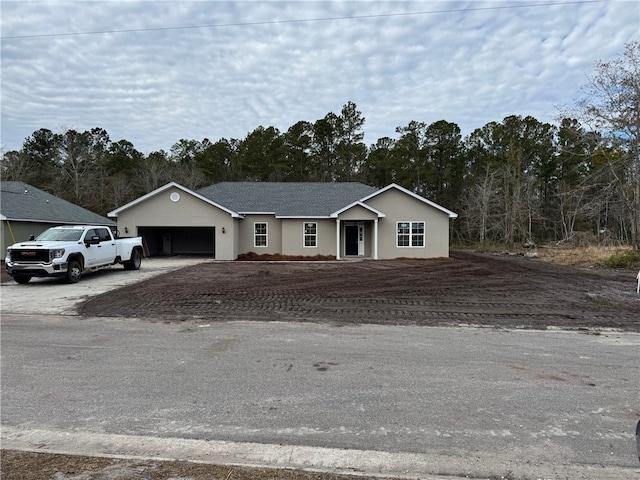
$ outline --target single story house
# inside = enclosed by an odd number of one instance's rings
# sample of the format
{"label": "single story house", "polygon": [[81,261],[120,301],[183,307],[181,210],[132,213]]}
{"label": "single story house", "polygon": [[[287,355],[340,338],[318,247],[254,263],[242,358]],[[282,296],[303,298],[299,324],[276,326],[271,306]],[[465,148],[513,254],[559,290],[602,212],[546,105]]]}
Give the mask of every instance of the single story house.
{"label": "single story house", "polygon": [[219,260],[233,260],[246,253],[304,256],[333,256],[337,259],[357,257],[388,259],[401,257],[422,258],[447,257],[449,253],[449,220],[458,217],[455,213],[396,184],[380,189],[359,183],[223,182],[193,192],[173,181],[107,214],[116,220],[121,235],[139,235],[143,237],[146,250],[149,255],[194,254],[210,255]]}
{"label": "single story house", "polygon": [[116,226],[114,221],[23,182],[17,181],[0,181],[0,221],[2,225],[1,231],[2,235],[1,239],[3,258],[7,247],[18,242],[28,240],[32,235],[37,236],[49,227],[68,224],[85,225],[101,225]]}

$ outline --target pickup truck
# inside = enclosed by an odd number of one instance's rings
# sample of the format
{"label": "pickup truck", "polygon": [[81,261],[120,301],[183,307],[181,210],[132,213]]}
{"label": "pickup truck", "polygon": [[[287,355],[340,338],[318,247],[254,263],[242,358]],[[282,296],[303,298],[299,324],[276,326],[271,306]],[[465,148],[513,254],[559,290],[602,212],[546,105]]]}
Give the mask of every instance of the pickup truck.
{"label": "pickup truck", "polygon": [[51,227],[36,238],[25,242],[16,243],[8,248],[5,263],[6,271],[17,283],[26,284],[34,277],[62,277],[69,283],[75,283],[79,281],[83,272],[121,263],[127,271],[140,269],[143,253],[141,237],[125,238],[115,238],[109,226],[80,225]]}

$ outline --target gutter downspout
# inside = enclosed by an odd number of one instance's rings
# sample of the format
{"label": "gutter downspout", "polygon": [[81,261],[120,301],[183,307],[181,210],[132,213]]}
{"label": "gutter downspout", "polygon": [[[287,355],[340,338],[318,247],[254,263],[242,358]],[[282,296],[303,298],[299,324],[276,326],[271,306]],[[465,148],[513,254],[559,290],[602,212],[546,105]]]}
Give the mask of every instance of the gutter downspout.
{"label": "gutter downspout", "polygon": [[374,260],[378,260],[378,218],[374,219]]}
{"label": "gutter downspout", "polygon": [[340,261],[340,219],[336,217],[336,259]]}
{"label": "gutter downspout", "polygon": [[11,227],[10,222],[9,220],[6,221],[8,228],[8,229],[12,239],[12,244],[13,244],[17,243],[15,239],[14,234]]}

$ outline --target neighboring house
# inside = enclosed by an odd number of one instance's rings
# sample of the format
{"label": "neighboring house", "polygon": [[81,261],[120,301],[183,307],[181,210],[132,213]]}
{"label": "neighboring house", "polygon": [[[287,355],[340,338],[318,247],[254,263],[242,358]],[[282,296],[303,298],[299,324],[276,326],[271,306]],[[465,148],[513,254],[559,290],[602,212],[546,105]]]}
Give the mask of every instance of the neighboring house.
{"label": "neighboring house", "polygon": [[379,189],[359,183],[223,182],[194,192],[176,183],[169,183],[109,213],[110,217],[117,218],[118,229],[125,234],[142,236],[148,253],[152,255],[189,254],[205,254],[221,260],[234,260],[241,254],[252,252],[259,254],[278,254],[294,256],[334,256],[338,259],[356,257],[386,259],[403,257],[420,258],[448,257],[449,253],[449,220],[458,215],[395,184]]}
{"label": "neighboring house", "polygon": [[1,181],[0,186],[0,219],[2,226],[2,236],[1,240],[3,257],[7,247],[17,242],[28,240],[32,235],[36,236],[51,226],[70,224],[107,225],[115,226],[115,222],[109,219],[48,193],[23,182],[15,181]]}

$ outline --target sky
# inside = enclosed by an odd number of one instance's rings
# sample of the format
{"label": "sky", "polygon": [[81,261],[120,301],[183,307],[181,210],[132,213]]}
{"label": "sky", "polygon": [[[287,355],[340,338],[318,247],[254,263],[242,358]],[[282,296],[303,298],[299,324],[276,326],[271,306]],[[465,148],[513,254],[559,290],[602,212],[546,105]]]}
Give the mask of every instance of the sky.
{"label": "sky", "polygon": [[112,141],[127,140],[143,153],[169,149],[181,139],[198,140],[241,139],[258,127],[276,127],[283,133],[300,120],[314,122],[331,112],[338,114],[347,102],[354,102],[365,119],[364,140],[368,146],[383,137],[399,138],[396,129],[416,120],[428,124],[441,120],[458,124],[464,136],[492,121],[500,122],[508,115],[532,116],[543,122],[556,122],[561,112],[580,98],[597,62],[621,57],[626,43],[640,39],[640,4],[639,0],[573,1],[568,0],[466,1],[210,1],[1,0],[0,5],[1,33],[1,99],[0,152],[20,149],[25,139],[43,127],[59,134],[69,129],[83,131],[98,127],[106,130]]}

